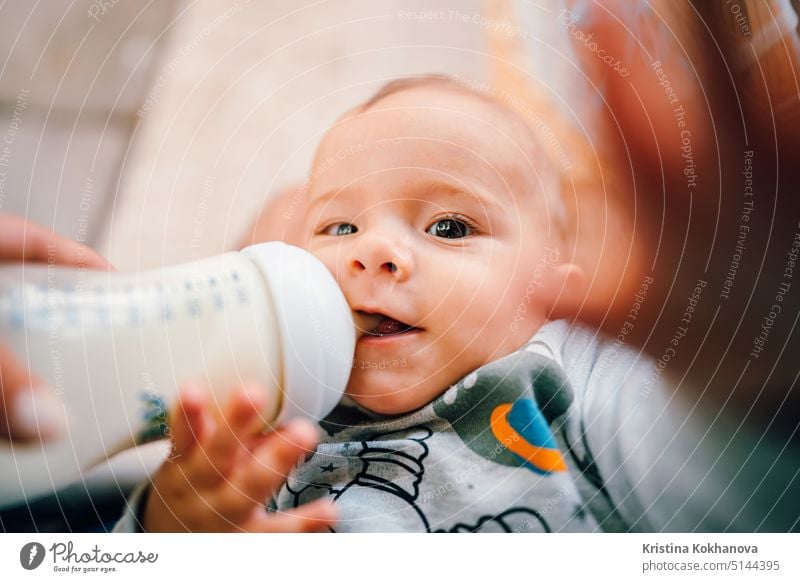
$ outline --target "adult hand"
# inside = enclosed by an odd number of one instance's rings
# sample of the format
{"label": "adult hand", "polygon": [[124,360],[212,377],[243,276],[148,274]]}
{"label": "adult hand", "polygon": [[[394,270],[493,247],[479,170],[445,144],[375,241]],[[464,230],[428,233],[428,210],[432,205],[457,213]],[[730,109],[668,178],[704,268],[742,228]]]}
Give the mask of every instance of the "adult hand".
{"label": "adult hand", "polygon": [[[800,334],[795,332],[800,312],[800,197],[800,164],[795,160],[800,142],[800,103],[797,86],[800,59],[796,32],[781,24],[781,15],[760,2],[743,1],[735,3],[743,18],[732,12],[730,3],[678,3],[656,0],[645,5],[615,0],[596,2],[577,1],[561,18],[574,40],[583,71],[587,73],[607,121],[605,134],[593,145],[600,154],[606,187],[603,198],[623,217],[633,235],[626,245],[607,245],[596,274],[600,292],[590,294],[581,317],[626,344],[640,347],[658,360],[657,373],[671,376],[676,385],[688,387],[698,399],[702,393],[740,418],[761,418],[762,426],[779,426],[791,431],[800,413],[800,391],[794,388],[798,368],[792,357],[800,348]],[[624,76],[599,55],[619,60],[624,66]]]}
{"label": "adult hand", "polygon": [[[0,342],[0,439],[33,439],[40,436],[46,439],[60,433],[62,416],[56,413],[57,403],[41,385],[40,380],[33,375]],[[111,268],[108,262],[87,246],[60,236],[42,227],[12,215],[0,214],[0,262],[46,262],[50,264],[78,266],[87,268],[102,269]]]}

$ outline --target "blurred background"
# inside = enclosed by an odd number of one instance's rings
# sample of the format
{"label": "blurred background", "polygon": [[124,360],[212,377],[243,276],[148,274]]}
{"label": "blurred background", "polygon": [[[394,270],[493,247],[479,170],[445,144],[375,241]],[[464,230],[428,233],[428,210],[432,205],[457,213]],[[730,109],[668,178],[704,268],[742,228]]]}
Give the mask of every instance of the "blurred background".
{"label": "blurred background", "polygon": [[[527,2],[386,0],[288,1],[164,0],[145,2],[122,0],[53,1],[0,3],[0,141],[0,211],[19,214],[96,248],[122,270],[136,270],[183,261],[231,249],[243,238],[269,194],[303,180],[321,134],[338,116],[394,77],[439,71],[483,84],[489,80],[489,43],[511,43],[527,55],[520,63],[556,106],[568,111],[581,96],[575,85],[580,80],[563,26],[555,26],[559,9]],[[502,23],[497,14],[516,8],[519,13],[514,23]]]}

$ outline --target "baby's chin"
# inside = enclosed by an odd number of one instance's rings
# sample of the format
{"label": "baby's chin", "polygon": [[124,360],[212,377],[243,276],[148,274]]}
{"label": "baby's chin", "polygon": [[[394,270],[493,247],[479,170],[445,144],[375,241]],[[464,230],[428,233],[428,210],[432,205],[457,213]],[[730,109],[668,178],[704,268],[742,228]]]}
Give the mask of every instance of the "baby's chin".
{"label": "baby's chin", "polygon": [[431,402],[448,388],[449,384],[441,385],[441,378],[420,376],[399,358],[390,368],[391,360],[385,362],[383,368],[372,362],[356,362],[346,390],[347,395],[360,406],[374,413],[385,415],[398,415],[413,411]]}

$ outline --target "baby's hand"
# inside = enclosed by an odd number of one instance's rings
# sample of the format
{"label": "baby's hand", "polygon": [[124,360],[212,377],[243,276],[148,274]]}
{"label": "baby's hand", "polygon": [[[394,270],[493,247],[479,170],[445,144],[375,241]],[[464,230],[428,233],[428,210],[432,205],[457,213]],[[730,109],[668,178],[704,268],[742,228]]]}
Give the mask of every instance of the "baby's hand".
{"label": "baby's hand", "polygon": [[212,412],[207,393],[192,385],[182,389],[179,405],[171,415],[170,424],[173,441],[173,455],[158,471],[149,490],[144,515],[143,529],[152,532],[216,532],[237,531],[260,532],[303,532],[324,530],[336,520],[335,506],[327,500],[316,501],[287,512],[267,513],[264,506],[269,496],[281,486],[294,463],[317,444],[316,428],[308,421],[296,420],[270,434],[263,434],[259,411],[264,409],[266,402],[265,392],[256,386],[244,386],[231,395],[222,414]]}

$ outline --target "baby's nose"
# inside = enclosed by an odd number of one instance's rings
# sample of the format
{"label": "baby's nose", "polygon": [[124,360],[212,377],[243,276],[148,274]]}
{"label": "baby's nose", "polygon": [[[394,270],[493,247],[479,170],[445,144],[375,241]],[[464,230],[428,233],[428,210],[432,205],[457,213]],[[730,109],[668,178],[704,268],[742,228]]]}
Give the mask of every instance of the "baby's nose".
{"label": "baby's nose", "polygon": [[354,275],[366,273],[376,276],[385,274],[398,282],[406,279],[410,275],[412,261],[409,245],[404,245],[400,242],[377,236],[365,236],[358,243],[349,260],[349,271]]}

